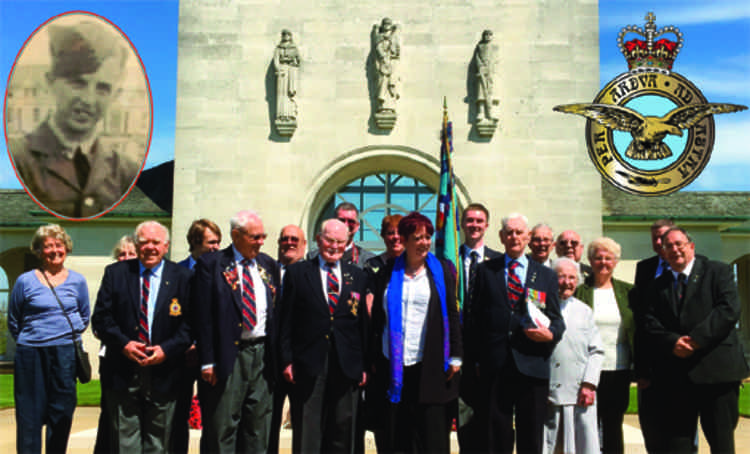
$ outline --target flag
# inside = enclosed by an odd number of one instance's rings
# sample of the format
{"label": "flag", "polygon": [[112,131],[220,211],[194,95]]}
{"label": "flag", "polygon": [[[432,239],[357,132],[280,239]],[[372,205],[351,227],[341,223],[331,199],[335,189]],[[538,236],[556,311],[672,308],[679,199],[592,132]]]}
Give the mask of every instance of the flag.
{"label": "flag", "polygon": [[455,190],[455,178],[452,163],[453,146],[452,141],[452,123],[448,121],[447,106],[444,99],[443,122],[441,136],[441,165],[440,184],[436,217],[436,239],[435,244],[436,256],[446,260],[452,262],[456,269],[457,300],[455,304],[461,314],[463,309],[463,292],[459,290],[463,288],[463,265],[460,260],[459,247],[460,243],[459,230],[459,220],[458,205]]}

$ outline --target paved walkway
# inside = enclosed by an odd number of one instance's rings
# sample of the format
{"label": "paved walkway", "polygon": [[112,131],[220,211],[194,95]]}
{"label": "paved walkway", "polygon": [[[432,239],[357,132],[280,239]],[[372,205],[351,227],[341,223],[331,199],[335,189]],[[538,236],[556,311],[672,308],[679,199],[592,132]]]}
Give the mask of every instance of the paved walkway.
{"label": "paved walkway", "polygon": [[[75,454],[90,454],[93,450],[99,414],[99,408],[93,407],[78,407],[75,413],[73,426],[68,448],[68,453]],[[0,410],[0,453],[11,453],[15,451],[15,421],[13,409]],[[626,448],[626,454],[646,454],[636,415],[626,415],[624,429]],[[741,418],[735,434],[736,442],[736,452],[741,453],[750,453],[750,418]],[[281,453],[290,453],[291,431],[286,430],[282,432],[281,441]],[[190,453],[199,453],[198,442],[200,435],[199,431],[191,430]],[[710,452],[708,446],[701,433],[699,452],[704,453]],[[371,438],[368,442],[368,453],[375,453],[374,445]],[[452,452],[458,453],[455,437],[452,441]]]}

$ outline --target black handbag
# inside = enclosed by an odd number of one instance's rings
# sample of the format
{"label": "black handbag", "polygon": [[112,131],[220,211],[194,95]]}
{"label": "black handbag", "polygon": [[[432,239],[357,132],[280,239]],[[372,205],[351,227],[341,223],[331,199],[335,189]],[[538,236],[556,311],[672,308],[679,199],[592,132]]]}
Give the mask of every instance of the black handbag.
{"label": "black handbag", "polygon": [[88,353],[84,349],[81,340],[75,338],[75,330],[71,321],[68,315],[65,311],[64,307],[49,279],[46,275],[43,270],[39,270],[45,278],[63,313],[71,328],[71,333],[75,350],[76,362],[76,376],[79,382],[83,384],[88,383],[91,379],[91,366]]}

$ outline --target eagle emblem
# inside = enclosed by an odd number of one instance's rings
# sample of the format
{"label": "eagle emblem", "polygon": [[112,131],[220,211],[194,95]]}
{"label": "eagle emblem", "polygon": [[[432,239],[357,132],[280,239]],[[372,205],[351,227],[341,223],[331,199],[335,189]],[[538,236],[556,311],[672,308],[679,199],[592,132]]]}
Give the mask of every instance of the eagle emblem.
{"label": "eagle emblem", "polygon": [[628,107],[610,104],[578,103],[556,106],[553,111],[580,115],[609,129],[629,132],[633,139],[625,152],[626,157],[636,160],[656,160],[671,157],[673,153],[667,144],[662,141],[669,134],[683,137],[683,130],[691,128],[708,115],[735,112],[746,110],[747,106],[725,103],[713,103],[691,104],[675,108],[662,117],[642,115],[637,111]]}

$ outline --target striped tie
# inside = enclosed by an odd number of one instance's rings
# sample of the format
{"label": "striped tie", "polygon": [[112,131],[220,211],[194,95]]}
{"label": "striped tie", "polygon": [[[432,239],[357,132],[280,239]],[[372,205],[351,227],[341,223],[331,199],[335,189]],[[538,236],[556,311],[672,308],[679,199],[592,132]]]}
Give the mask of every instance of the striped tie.
{"label": "striped tie", "polygon": [[339,295],[339,281],[334,272],[333,273],[333,268],[334,264],[329,263],[326,264],[327,278],[327,288],[328,302],[330,313],[333,314],[338,303]]}
{"label": "striped tie", "polygon": [[138,333],[138,340],[146,344],[150,343],[149,342],[148,307],[148,303],[150,291],[150,281],[151,269],[145,269],[142,275],[141,295],[141,299],[139,319],[139,323],[140,329]]}
{"label": "striped tie", "polygon": [[512,308],[516,309],[516,306],[523,296],[524,292],[524,288],[518,275],[516,274],[516,270],[520,265],[519,261],[513,260],[509,263],[508,270],[508,300]]}
{"label": "striped tie", "polygon": [[246,259],[241,262],[242,270],[242,297],[243,305],[242,310],[243,326],[243,330],[252,331],[257,322],[256,307],[256,299],[254,289],[254,285],[252,277],[250,273],[250,260]]}

